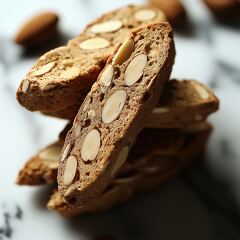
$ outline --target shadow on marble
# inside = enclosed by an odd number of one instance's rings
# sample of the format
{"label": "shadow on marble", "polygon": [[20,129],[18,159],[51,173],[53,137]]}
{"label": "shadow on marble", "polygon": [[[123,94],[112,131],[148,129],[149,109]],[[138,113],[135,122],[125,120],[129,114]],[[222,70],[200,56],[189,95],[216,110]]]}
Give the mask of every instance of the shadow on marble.
{"label": "shadow on marble", "polygon": [[36,208],[46,211],[47,210],[46,206],[49,199],[53,192],[53,188],[54,189],[57,187],[53,185],[48,185],[44,186],[40,186],[42,187],[36,186],[37,190],[33,193],[32,200],[32,202]]}
{"label": "shadow on marble", "polygon": [[53,39],[46,44],[44,44],[40,46],[32,48],[27,49],[23,49],[22,53],[22,57],[23,59],[26,58],[38,57],[42,55],[48,51],[49,51],[55,48],[66,45],[68,41],[69,40],[74,37],[70,35],[65,33],[59,33],[58,36]]}

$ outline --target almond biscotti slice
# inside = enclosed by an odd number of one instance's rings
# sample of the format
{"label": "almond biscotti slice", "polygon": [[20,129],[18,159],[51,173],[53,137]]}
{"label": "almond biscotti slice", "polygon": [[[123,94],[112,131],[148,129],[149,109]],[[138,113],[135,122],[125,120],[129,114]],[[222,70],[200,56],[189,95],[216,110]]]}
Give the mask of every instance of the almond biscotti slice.
{"label": "almond biscotti slice", "polygon": [[[185,140],[185,142],[179,152],[176,156],[163,156],[156,150],[151,152],[144,164],[141,165],[133,171],[129,173],[124,173],[115,178],[109,187],[98,197],[78,207],[72,207],[66,204],[58,191],[55,190],[47,205],[48,209],[57,211],[62,215],[66,217],[71,217],[86,212],[96,212],[108,209],[131,198],[136,192],[151,189],[163,182],[176,175],[186,168],[195,159],[199,158],[204,148],[212,128],[209,124],[204,123],[184,130],[188,136]],[[138,162],[138,156],[136,156],[135,162]]]}
{"label": "almond biscotti slice", "polygon": [[67,116],[71,119],[74,118],[82,102],[96,80],[98,75],[105,65],[108,58],[113,52],[116,47],[120,45],[133,30],[144,25],[152,23],[156,23],[165,21],[165,17],[162,11],[150,6],[127,6],[108,13],[99,18],[87,26],[85,30],[81,34],[71,41],[65,46],[50,51],[40,57],[21,83],[17,92],[17,98],[21,105],[32,111],[40,111],[49,115],[65,118],[66,111],[68,112]]}
{"label": "almond biscotti slice", "polygon": [[62,153],[58,173],[58,181],[59,189],[62,195],[69,204],[76,206],[85,202],[97,196],[108,186],[120,167],[125,162],[129,149],[144,126],[146,117],[151,113],[161,95],[162,90],[170,75],[175,55],[175,51],[172,34],[171,26],[167,23],[158,23],[149,25],[134,31],[126,41],[118,48],[114,52],[107,62],[106,66],[95,83],[85,99],[74,121],[72,129],[68,133]]}
{"label": "almond biscotti slice", "polygon": [[163,93],[157,106],[149,116],[146,122],[145,126],[152,128],[181,128],[186,126],[193,125],[205,121],[209,114],[218,110],[219,106],[219,100],[209,88],[203,84],[197,81],[191,80],[172,80],[166,83]]}

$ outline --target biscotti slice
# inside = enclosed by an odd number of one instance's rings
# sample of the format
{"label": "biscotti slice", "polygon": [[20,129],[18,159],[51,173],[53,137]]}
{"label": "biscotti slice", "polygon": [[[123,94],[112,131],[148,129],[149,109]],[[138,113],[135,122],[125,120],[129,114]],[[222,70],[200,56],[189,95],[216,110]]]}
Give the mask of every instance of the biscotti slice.
{"label": "biscotti slice", "polygon": [[46,53],[38,59],[36,63],[21,82],[17,92],[17,98],[21,105],[32,111],[40,111],[53,116],[60,117],[64,117],[61,112],[72,112],[71,120],[74,118],[82,102],[96,80],[98,75],[105,65],[108,58],[113,52],[116,47],[120,45],[133,30],[144,25],[152,23],[156,23],[165,21],[165,17],[162,11],[150,6],[127,6],[108,13],[99,18],[87,26],[85,30],[81,34],[71,41],[65,46],[58,48]]}
{"label": "biscotti slice", "polygon": [[[150,129],[145,129],[139,134],[135,143],[131,149],[127,161],[123,165],[119,171],[119,174],[125,174],[132,171],[145,163],[145,162],[152,153],[157,151],[159,155],[164,156],[177,156],[184,143],[189,136],[189,135],[180,129],[176,130]],[[20,171],[17,177],[17,184],[22,185],[30,185],[49,184],[56,183],[57,179],[57,171],[61,152],[64,142],[65,134],[70,125],[67,125],[60,135],[60,139],[56,142],[48,146],[41,150],[33,157],[28,161]],[[139,161],[135,161],[136,158]]]}
{"label": "biscotti slice", "polygon": [[171,26],[167,23],[160,23],[146,26],[135,31],[129,37],[113,54],[107,62],[106,66],[84,101],[74,121],[72,129],[68,132],[62,152],[58,174],[58,181],[59,189],[62,195],[68,203],[77,206],[100,194],[109,184],[117,172],[118,168],[125,162],[129,149],[144,126],[146,117],[153,109],[160,97],[163,88],[170,75],[175,55],[175,50],[172,35],[172,31]]}
{"label": "biscotti slice", "polygon": [[[105,190],[103,194],[98,197],[79,207],[72,207],[66,204],[58,191],[55,190],[47,205],[48,209],[57,211],[62,215],[66,217],[71,217],[86,212],[96,212],[108,209],[131,198],[135,192],[151,189],[163,182],[176,175],[187,167],[195,159],[200,157],[211,131],[211,126],[208,124],[202,124],[185,130],[188,135],[182,148],[176,156],[160,156],[158,151],[152,151],[143,165],[140,166],[130,173],[126,174],[122,174],[115,178],[109,187]],[[135,162],[138,162],[138,156],[136,156]]]}
{"label": "biscotti slice", "polygon": [[219,106],[219,100],[209,88],[203,84],[199,82],[192,80],[172,80],[168,81],[164,89],[163,93],[157,106],[149,116],[146,122],[145,126],[151,128],[181,128],[186,126],[193,125],[205,121],[209,114],[218,110]]}

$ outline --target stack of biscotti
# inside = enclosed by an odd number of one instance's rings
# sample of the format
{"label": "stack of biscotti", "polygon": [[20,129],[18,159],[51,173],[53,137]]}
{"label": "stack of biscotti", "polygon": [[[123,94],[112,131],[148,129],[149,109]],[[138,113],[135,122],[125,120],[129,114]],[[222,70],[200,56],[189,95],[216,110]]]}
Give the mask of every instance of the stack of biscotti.
{"label": "stack of biscotti", "polygon": [[171,26],[165,20],[164,14],[160,10],[147,6],[128,6],[106,14],[87,26],[85,30],[76,38],[68,42],[67,46],[56,49],[42,55],[21,83],[17,93],[17,97],[20,103],[31,111],[40,111],[45,114],[70,120],[56,142],[41,150],[27,162],[17,177],[17,183],[21,185],[30,185],[49,184],[58,182],[58,188],[54,192],[47,205],[49,209],[53,209],[65,216],[70,216],[84,212],[94,212],[107,209],[130,198],[134,193],[155,187],[180,172],[201,156],[212,128],[210,124],[206,123],[206,117],[218,109],[218,100],[210,89],[195,80],[169,80],[175,56],[175,51]]}

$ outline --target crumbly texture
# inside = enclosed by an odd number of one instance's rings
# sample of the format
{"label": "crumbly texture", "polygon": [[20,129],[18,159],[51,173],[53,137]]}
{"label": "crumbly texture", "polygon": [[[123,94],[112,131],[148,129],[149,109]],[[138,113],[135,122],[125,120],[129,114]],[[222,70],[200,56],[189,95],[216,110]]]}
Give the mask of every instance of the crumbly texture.
{"label": "crumbly texture", "polygon": [[[156,23],[164,21],[165,17],[161,10],[149,6],[128,6],[116,10],[104,15],[92,23],[88,25],[84,31],[77,37],[69,41],[67,45],[48,52],[39,58],[36,63],[28,73],[19,86],[17,93],[17,98],[21,105],[32,111],[40,111],[48,115],[65,118],[68,111],[77,113],[79,107],[90,90],[92,85],[96,80],[100,72],[104,67],[108,58],[113,52],[115,48],[121,44],[130,33],[130,32],[139,27],[152,23]],[[105,30],[99,31],[99,25],[96,33],[96,25],[100,23],[105,23],[112,20],[116,21],[120,25],[108,32]],[[153,12],[153,16],[149,15],[146,21],[136,19],[135,14],[143,10],[149,10]],[[85,40],[97,39],[101,38],[100,45],[92,44],[91,48],[86,44]],[[114,24],[111,24],[107,27],[110,27]],[[98,49],[91,49],[94,47]],[[71,117],[75,116],[73,113]]]}
{"label": "crumbly texture", "polygon": [[[144,126],[144,121],[146,117],[153,109],[160,97],[163,88],[170,75],[175,55],[175,50],[172,35],[172,29],[168,23],[160,23],[146,26],[133,32],[130,36],[113,54],[109,59],[103,72],[98,79],[85,99],[76,117],[72,128],[68,133],[62,153],[60,164],[58,171],[58,184],[61,194],[68,203],[75,206],[79,205],[100,194],[110,183],[119,162],[118,156],[125,146],[127,149],[134,142],[137,135]],[[139,77],[139,65],[134,65],[134,75],[127,79],[127,71],[129,66],[138,55],[143,56],[146,62]],[[113,70],[111,82],[106,91],[102,92],[103,80],[106,70],[112,66]],[[77,167],[74,179],[70,179],[71,174],[67,174]],[[80,136],[75,137],[75,132],[79,126],[81,130]],[[129,85],[128,80],[134,79],[138,76],[137,81]],[[94,116],[88,116],[90,111],[94,111]],[[117,93],[117,97],[113,99],[113,95]],[[145,62],[141,59],[141,65]],[[94,139],[94,143],[89,139]],[[63,181],[67,179],[70,181]]]}
{"label": "crumbly texture", "polygon": [[166,16],[168,21],[170,22],[173,27],[179,27],[185,24],[187,20],[187,13],[183,5],[180,0],[149,0],[149,3],[155,7],[161,10],[165,13]]}
{"label": "crumbly texture", "polygon": [[41,13],[36,15],[31,18],[20,28],[15,37],[15,43],[25,47],[26,48],[30,48],[38,46],[45,43],[54,36],[56,35],[57,31],[57,26],[58,20],[59,18],[57,14],[53,12],[43,12]]}
{"label": "crumbly texture", "polygon": [[[141,162],[141,164],[135,165],[134,171],[128,172],[122,169],[123,172],[113,180],[110,186],[106,189],[102,195],[95,199],[90,201],[89,202],[78,207],[72,207],[66,204],[58,191],[55,190],[47,205],[48,209],[57,211],[62,215],[66,217],[71,217],[86,212],[96,212],[108,209],[131,198],[136,192],[151,189],[170,178],[171,178],[186,168],[194,160],[198,159],[204,148],[212,128],[209,124],[203,123],[203,124],[187,129],[175,132],[175,136],[180,133],[184,135],[184,139],[181,144],[176,153],[172,155],[166,155],[159,152],[157,147],[151,151],[147,151],[149,154],[141,156],[140,154],[134,155],[135,160],[128,163],[131,164]],[[137,152],[140,148],[139,146],[136,148]],[[151,130],[147,130],[150,135]],[[170,134],[173,142],[172,134]],[[153,143],[157,146],[156,142]]]}
{"label": "crumbly texture", "polygon": [[146,122],[145,126],[153,128],[180,128],[191,125],[201,122],[205,121],[208,115],[213,112],[217,111],[219,107],[219,100],[209,88],[203,84],[199,82],[192,80],[172,80],[166,83],[163,93],[157,106],[149,116]]}
{"label": "crumbly texture", "polygon": [[227,18],[225,19],[232,18],[240,15],[240,2],[237,0],[204,0],[204,1],[211,11],[217,16],[221,18]]}

